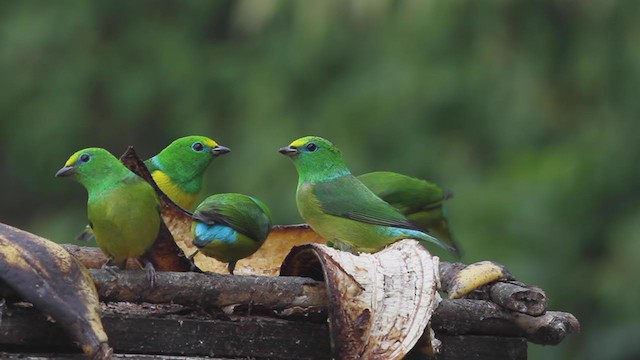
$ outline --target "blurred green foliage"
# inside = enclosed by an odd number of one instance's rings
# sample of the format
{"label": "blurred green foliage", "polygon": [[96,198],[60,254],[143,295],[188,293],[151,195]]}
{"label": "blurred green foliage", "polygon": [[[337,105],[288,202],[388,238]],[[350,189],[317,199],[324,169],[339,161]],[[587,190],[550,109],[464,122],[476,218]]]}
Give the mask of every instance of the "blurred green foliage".
{"label": "blurred green foliage", "polygon": [[4,1],[0,3],[0,220],[63,243],[69,241],[86,223],[86,195],[79,185],[52,177],[74,150],[90,146],[105,147],[118,156],[131,143],[144,158],[154,155],[177,136],[206,134],[234,151],[214,161],[207,175],[206,193],[241,192],[260,197],[272,207],[275,223],[300,223],[293,199],[297,177],[291,162],[276,151],[299,136],[314,134],[329,138],[341,148],[354,174],[386,169],[428,179],[456,192],[448,207],[452,226],[465,252],[465,263],[488,258],[506,264],[520,280],[546,288],[551,308],[576,313],[584,330],[555,347],[530,346],[531,359],[628,359],[640,357],[640,281],[640,199],[635,185],[640,183],[640,148],[637,119],[640,114],[640,1],[402,1],[376,0],[279,1]]}

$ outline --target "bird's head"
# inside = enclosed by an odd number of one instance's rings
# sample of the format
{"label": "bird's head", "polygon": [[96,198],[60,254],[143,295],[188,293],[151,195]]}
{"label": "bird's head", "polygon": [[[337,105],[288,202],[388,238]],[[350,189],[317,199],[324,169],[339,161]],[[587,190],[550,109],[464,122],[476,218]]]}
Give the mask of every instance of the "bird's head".
{"label": "bird's head", "polygon": [[288,146],[280,148],[279,152],[284,155],[288,156],[292,159],[301,178],[307,181],[318,181],[348,174],[350,173],[344,162],[340,150],[328,140],[317,136],[306,136],[294,141]]}
{"label": "bird's head", "polygon": [[220,145],[214,140],[204,136],[187,136],[175,140],[159,153],[157,156],[162,164],[170,164],[173,168],[186,170],[187,167],[194,169],[196,173],[200,173],[204,171],[213,158],[230,152],[231,150],[224,146]]}
{"label": "bird's head", "polygon": [[57,171],[55,177],[70,177],[88,187],[95,182],[104,182],[105,179],[116,176],[121,176],[130,172],[119,160],[106,150],[101,148],[86,148],[75,153],[69,158],[62,168]]}

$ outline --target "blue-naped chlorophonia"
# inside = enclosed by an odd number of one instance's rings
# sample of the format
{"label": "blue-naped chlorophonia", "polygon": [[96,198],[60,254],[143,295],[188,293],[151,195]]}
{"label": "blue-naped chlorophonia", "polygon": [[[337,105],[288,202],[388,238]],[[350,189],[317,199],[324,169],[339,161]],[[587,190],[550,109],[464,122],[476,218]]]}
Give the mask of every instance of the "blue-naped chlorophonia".
{"label": "blue-naped chlorophonia", "polygon": [[177,205],[187,210],[192,210],[202,191],[203,180],[205,171],[215,157],[228,153],[230,149],[205,136],[187,136],[175,140],[159,153],[144,162],[159,188]]}
{"label": "blue-naped chlorophonia", "polygon": [[338,248],[354,252],[376,252],[396,241],[407,238],[415,239],[423,243],[433,243],[452,251],[453,249],[439,240],[421,231],[400,212],[377,196],[350,172],[338,148],[327,140],[316,136],[307,136],[294,141],[289,145],[278,150],[292,159],[299,176],[296,197],[296,204],[302,217],[314,231],[327,240],[333,242]]}
{"label": "blue-naped chlorophonia", "polygon": [[233,274],[237,261],[253,254],[261,247],[270,232],[272,225],[270,210],[262,201],[246,195],[233,193],[211,195],[199,204],[193,214],[192,230],[193,238],[193,243],[204,255],[214,258],[219,261],[228,263],[228,272]]}
{"label": "blue-naped chlorophonia", "polygon": [[125,167],[121,162],[105,149],[99,148],[87,148],[73,154],[55,175],[59,177],[69,177],[77,181],[85,187],[88,193],[87,211],[90,227],[94,235],[98,246],[109,259],[106,265],[111,269],[115,266],[123,268],[127,259],[132,258],[143,262],[152,285],[155,277],[155,270],[152,264],[144,258],[145,253],[151,248],[159,232],[161,223],[159,202],[155,191],[148,183]]}

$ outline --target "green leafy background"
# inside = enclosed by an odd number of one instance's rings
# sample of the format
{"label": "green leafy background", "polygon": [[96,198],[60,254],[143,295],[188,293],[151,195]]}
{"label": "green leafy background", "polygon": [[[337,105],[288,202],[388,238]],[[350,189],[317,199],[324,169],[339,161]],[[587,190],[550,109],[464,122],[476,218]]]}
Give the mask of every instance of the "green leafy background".
{"label": "green leafy background", "polygon": [[3,1],[0,7],[0,220],[60,242],[69,242],[86,223],[86,196],[80,185],[52,177],[72,152],[87,146],[103,146],[118,155],[132,144],[144,158],[152,156],[176,137],[194,134],[208,135],[234,151],[214,161],[207,174],[206,193],[241,192],[262,198],[272,209],[276,224],[301,222],[293,201],[297,176],[289,160],[276,153],[278,148],[305,134],[325,136],[341,148],[354,174],[387,169],[435,181],[456,194],[447,205],[453,229],[465,252],[464,262],[491,259],[506,264],[519,279],[546,289],[552,309],[572,312],[582,321],[583,331],[555,347],[530,346],[530,359],[628,359],[640,357],[640,260],[639,135],[640,91],[640,1],[408,1],[368,0],[284,1],[195,1]]}

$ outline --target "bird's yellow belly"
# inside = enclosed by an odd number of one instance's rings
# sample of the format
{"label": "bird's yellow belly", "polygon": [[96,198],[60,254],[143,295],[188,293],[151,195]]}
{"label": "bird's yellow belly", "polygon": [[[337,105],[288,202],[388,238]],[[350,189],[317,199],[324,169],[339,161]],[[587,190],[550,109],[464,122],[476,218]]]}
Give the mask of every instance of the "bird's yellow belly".
{"label": "bird's yellow belly", "polygon": [[89,218],[93,226],[92,228],[98,245],[103,252],[117,263],[129,258],[137,258],[143,255],[153,244],[159,231],[161,221],[156,206],[155,199],[149,195],[149,199],[142,199],[141,203],[131,202],[129,198],[114,196],[110,200],[100,206],[89,204],[88,211]]}

